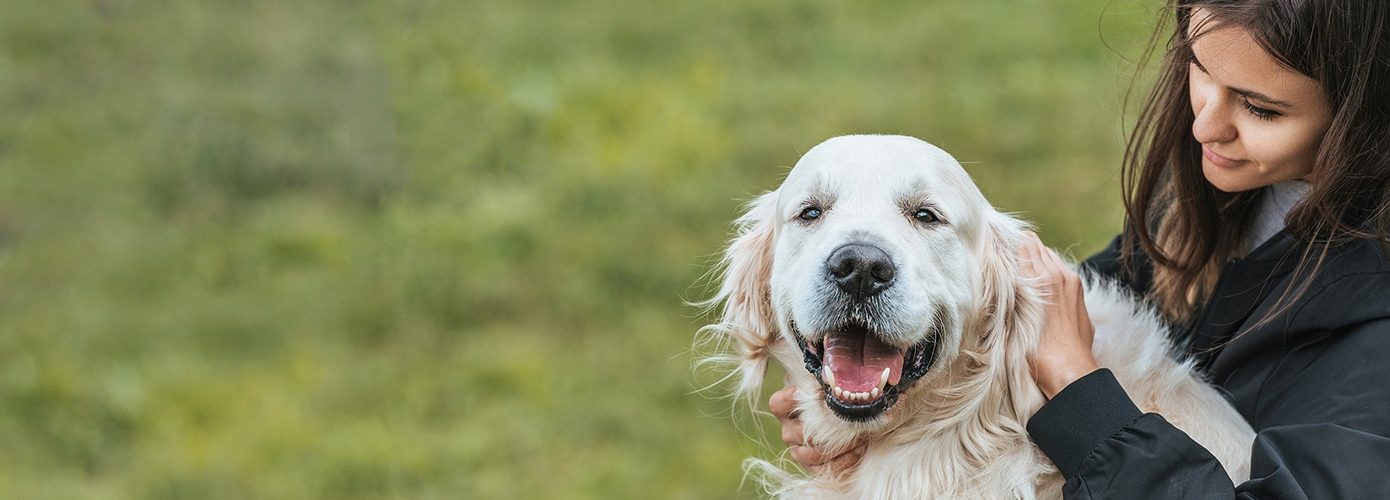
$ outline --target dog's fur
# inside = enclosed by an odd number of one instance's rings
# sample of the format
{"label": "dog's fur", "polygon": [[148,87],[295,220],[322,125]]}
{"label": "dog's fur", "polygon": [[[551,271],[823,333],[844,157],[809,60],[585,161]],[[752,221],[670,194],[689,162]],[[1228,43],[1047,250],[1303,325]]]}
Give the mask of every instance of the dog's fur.
{"label": "dog's fur", "polygon": [[[759,478],[770,494],[787,498],[1059,498],[1063,479],[1049,460],[1029,440],[1024,424],[1045,402],[1029,372],[1026,356],[1035,349],[1042,325],[1044,300],[1035,284],[1021,274],[1014,247],[1024,236],[1025,224],[992,208],[955,159],[929,143],[903,136],[848,136],[830,139],[806,152],[778,189],[757,197],[738,221],[739,231],[725,253],[722,287],[709,304],[723,304],[722,320],[703,329],[733,348],[724,359],[735,363],[736,392],[750,401],[758,396],[769,358],[782,362],[797,392],[797,406],[807,440],[830,452],[843,451],[858,440],[868,444],[860,464],[846,473],[805,476],[750,457],[744,469]],[[1160,317],[1105,280],[1087,279],[1085,299],[1096,333],[1093,350],[1100,364],[1111,369],[1141,410],[1160,413],[1216,455],[1236,483],[1246,479],[1253,431],[1221,395],[1195,375],[1191,362],[1175,360]],[[931,345],[936,359],[920,380],[899,382],[905,387],[888,409],[869,418],[843,418],[828,407],[826,386],[802,364],[808,359],[800,344],[820,338],[848,315],[869,326],[870,333],[895,346]],[[850,307],[825,277],[827,255],[844,243],[867,243],[885,250],[898,270],[892,287],[866,305]],[[912,216],[919,207],[930,207],[942,220],[926,224]],[[824,213],[810,222],[797,216],[813,204]]]}

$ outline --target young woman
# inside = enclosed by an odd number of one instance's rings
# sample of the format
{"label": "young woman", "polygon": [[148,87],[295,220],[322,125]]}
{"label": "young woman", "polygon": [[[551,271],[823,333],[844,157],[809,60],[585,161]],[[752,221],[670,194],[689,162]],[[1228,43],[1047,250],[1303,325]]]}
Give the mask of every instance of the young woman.
{"label": "young woman", "polygon": [[[1250,481],[1233,485],[1214,457],[1157,414],[1142,414],[1106,369],[1098,369],[1091,352],[1092,331],[1076,276],[1036,239],[1019,249],[1027,268],[1049,284],[1053,298],[1040,348],[1030,361],[1037,384],[1050,401],[1027,424],[1031,437],[1065,475],[1067,498],[1390,498],[1390,244],[1390,3],[1379,0],[1180,0],[1171,6],[1177,21],[1159,77],[1128,146],[1123,167],[1127,221],[1124,233],[1081,267],[1119,280],[1153,303],[1173,322],[1177,342],[1256,429]],[[810,468],[853,466],[857,452],[830,458],[803,444],[800,423],[790,415],[791,388],[776,393],[770,402],[794,458]]]}

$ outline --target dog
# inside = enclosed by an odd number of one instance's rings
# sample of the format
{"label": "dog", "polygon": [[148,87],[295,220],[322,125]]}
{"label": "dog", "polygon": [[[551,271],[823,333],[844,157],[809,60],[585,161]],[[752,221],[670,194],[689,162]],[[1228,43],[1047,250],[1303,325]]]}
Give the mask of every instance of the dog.
{"label": "dog", "polygon": [[[751,403],[758,397],[770,359],[785,366],[807,440],[834,454],[867,442],[863,458],[853,470],[807,476],[753,457],[744,461],[745,472],[758,478],[768,494],[784,498],[1060,498],[1064,477],[1029,439],[1024,424],[1046,402],[1030,374],[1026,356],[1035,350],[1044,320],[1044,300],[1037,283],[1022,275],[1014,247],[1026,236],[1026,223],[993,209],[958,162],[950,154],[917,138],[860,134],[829,139],[804,154],[777,189],[757,197],[737,221],[738,232],[723,254],[720,289],[705,305],[723,308],[718,322],[702,328],[701,335],[729,347],[709,360],[730,362],[735,393]],[[1094,354],[1101,365],[1111,369],[1141,410],[1160,413],[1216,456],[1237,484],[1247,479],[1253,431],[1227,400],[1195,373],[1192,362],[1176,359],[1161,317],[1109,280],[1085,278],[1085,301],[1095,328]]]}

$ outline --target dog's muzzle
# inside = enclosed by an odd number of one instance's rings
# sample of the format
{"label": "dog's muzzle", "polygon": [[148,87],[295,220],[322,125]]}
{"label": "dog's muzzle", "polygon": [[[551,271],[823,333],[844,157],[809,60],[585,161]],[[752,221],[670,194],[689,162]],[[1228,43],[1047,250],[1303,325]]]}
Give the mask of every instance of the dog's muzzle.
{"label": "dog's muzzle", "polygon": [[809,341],[792,321],[789,325],[802,351],[806,369],[815,376],[822,386],[827,404],[837,416],[850,421],[868,421],[893,406],[904,389],[926,374],[935,359],[937,335],[933,332],[922,341],[905,350],[884,342],[878,335],[862,325],[848,324]]}

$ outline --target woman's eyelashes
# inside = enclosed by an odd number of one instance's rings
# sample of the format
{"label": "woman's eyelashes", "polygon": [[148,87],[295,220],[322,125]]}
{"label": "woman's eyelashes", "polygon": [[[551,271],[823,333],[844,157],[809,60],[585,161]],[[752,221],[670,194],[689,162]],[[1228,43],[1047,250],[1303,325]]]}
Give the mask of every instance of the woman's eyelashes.
{"label": "woman's eyelashes", "polygon": [[1252,104],[1248,97],[1241,97],[1241,105],[1251,114],[1261,120],[1271,120],[1280,115],[1279,112],[1269,109],[1256,106]]}

